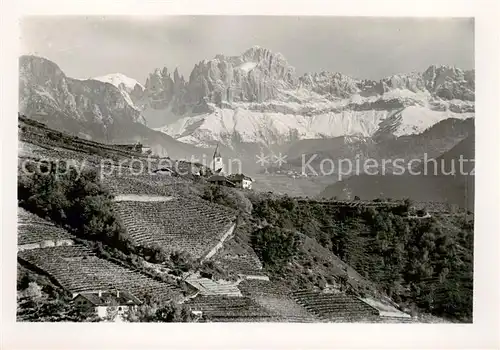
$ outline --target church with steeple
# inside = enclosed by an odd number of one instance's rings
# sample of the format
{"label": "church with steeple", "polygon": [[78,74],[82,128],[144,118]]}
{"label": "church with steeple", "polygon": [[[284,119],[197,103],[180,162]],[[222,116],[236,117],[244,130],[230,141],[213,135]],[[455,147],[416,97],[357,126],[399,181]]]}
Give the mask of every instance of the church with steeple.
{"label": "church with steeple", "polygon": [[229,174],[227,177],[225,174],[223,161],[219,149],[219,145],[218,143],[213,155],[212,168],[213,174],[207,181],[214,184],[232,187],[237,187],[245,189],[251,189],[252,185],[253,179],[243,174]]}
{"label": "church with steeple", "polygon": [[219,150],[219,144],[217,144],[217,146],[215,150],[213,155],[212,168],[214,174],[224,174],[224,166],[223,162],[222,157]]}

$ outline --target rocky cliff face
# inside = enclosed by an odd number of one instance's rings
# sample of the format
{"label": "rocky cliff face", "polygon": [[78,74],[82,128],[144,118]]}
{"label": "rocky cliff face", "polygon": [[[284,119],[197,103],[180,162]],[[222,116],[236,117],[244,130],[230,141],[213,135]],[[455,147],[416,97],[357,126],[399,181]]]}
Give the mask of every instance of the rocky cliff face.
{"label": "rocky cliff face", "polygon": [[453,100],[474,101],[474,94],[475,76],[474,71],[463,71],[455,67],[443,66],[437,67],[433,65],[428,68],[424,73],[413,73],[394,75],[377,81],[369,80],[357,80],[339,73],[324,72],[311,74],[306,74],[299,78],[302,84],[312,90],[330,99],[339,98],[346,98],[358,94],[363,97],[367,97],[381,95],[396,90],[404,90],[416,93],[427,93],[436,98],[440,98],[446,100]]}
{"label": "rocky cliff face", "polygon": [[146,82],[144,96],[149,99],[152,107],[159,109],[165,108],[173,101],[175,97],[180,97],[183,95],[186,84],[184,78],[180,76],[177,69],[174,70],[173,77],[166,67],[163,70],[157,69],[152,73],[149,76]]}
{"label": "rocky cliff face", "polygon": [[253,47],[245,52],[240,56],[227,57],[220,54],[213,59],[202,61],[196,65],[191,73],[187,87],[187,97],[185,102],[195,104],[204,101],[219,104],[223,101],[231,103],[236,101],[247,102],[262,102],[272,100],[280,97],[280,90],[294,88],[297,83],[294,68],[290,66],[281,54],[275,54],[268,50],[258,47]]}
{"label": "rocky cliff face", "polygon": [[463,71],[455,67],[443,66],[437,67],[433,65],[426,70],[423,74],[426,89],[428,90],[437,97],[447,100],[452,100],[454,99],[466,101],[475,101],[475,70]]}
{"label": "rocky cliff face", "polygon": [[90,136],[103,137],[106,128],[110,125],[124,123],[136,123],[145,124],[145,120],[138,109],[134,108],[118,88],[112,84],[96,80],[78,80],[67,77],[56,64],[44,58],[32,56],[21,56],[20,61],[19,92],[19,105],[20,113],[29,116],[46,116],[52,123],[69,125],[72,121],[89,127]]}
{"label": "rocky cliff face", "polygon": [[[150,75],[146,84],[146,89],[150,95],[164,102],[163,107],[176,96],[183,95],[182,104],[195,105],[205,102],[220,103],[224,101],[229,103],[238,102],[260,103],[279,100],[293,102],[290,90],[305,90],[311,95],[317,94],[329,100],[342,99],[358,95],[365,97],[381,96],[394,90],[405,90],[415,93],[427,93],[432,97],[450,100],[474,101],[474,71],[463,71],[457,68],[445,66],[432,66],[422,73],[399,74],[377,81],[356,79],[339,73],[328,72],[308,73],[298,77],[294,69],[280,53],[274,53],[267,49],[256,46],[246,51],[241,56],[231,56],[217,55],[214,59],[202,61],[195,65],[187,82],[175,70],[173,79],[165,68],[162,70],[158,69]],[[297,97],[294,102],[305,102]]]}

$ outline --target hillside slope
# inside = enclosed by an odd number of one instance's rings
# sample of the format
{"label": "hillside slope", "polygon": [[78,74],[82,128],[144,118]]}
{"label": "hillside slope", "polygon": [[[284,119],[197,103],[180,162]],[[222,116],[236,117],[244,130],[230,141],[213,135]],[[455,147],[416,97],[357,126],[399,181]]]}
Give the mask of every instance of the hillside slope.
{"label": "hillside slope", "polygon": [[[55,172],[42,176],[19,172],[19,205],[48,218],[69,230],[78,243],[70,247],[36,248],[19,253],[19,261],[30,268],[48,273],[64,288],[73,293],[105,289],[129,289],[149,302],[154,295],[176,300],[195,297],[196,292],[187,286],[184,279],[200,274],[199,281],[216,286],[216,280],[227,277],[232,291],[242,282],[245,295],[238,300],[223,297],[204,305],[217,311],[213,317],[236,321],[248,320],[252,310],[258,311],[252,321],[279,318],[277,313],[283,307],[294,305],[295,311],[289,313],[280,311],[283,317],[307,316],[295,303],[302,303],[313,311],[316,300],[326,307],[321,317],[330,320],[343,318],[342,307],[349,303],[352,312],[368,310],[376,317],[375,310],[361,303],[358,297],[369,298],[392,307],[398,307],[395,301],[409,307],[462,321],[470,320],[472,304],[472,225],[461,217],[441,216],[417,220],[410,216],[408,202],[321,202],[209,185],[204,180],[204,175],[185,177],[182,182],[189,192],[161,193],[165,181],[162,175],[151,181],[128,183],[128,177],[107,175],[125,183],[119,188],[127,190],[115,198],[101,182],[96,172],[87,169],[77,179],[75,171],[55,177]],[[47,131],[45,126],[24,121],[21,128],[25,153],[50,152],[58,160],[72,159],[77,152],[83,160],[90,156],[128,156],[123,152],[98,143],[67,137],[38,139],[34,148],[28,145],[27,126]],[[217,234],[213,229],[221,228],[237,210],[236,228],[225,237],[216,251],[202,262],[196,262],[189,256],[193,248],[199,251],[201,241],[182,247],[184,237],[165,238],[165,233],[207,235]],[[277,291],[287,289],[296,299],[276,297],[259,298],[273,289]],[[161,197],[153,198],[143,183],[157,190]],[[186,303],[195,305],[205,297],[199,296]],[[137,188],[138,194],[125,196],[130,188]],[[250,276],[262,283],[244,283]],[[137,155],[129,154],[130,159],[141,160]],[[135,238],[146,238],[144,243]],[[53,150],[55,141],[59,149]]]}
{"label": "hillside slope", "polygon": [[[421,163],[414,171],[417,175],[410,175],[408,168],[403,175],[388,174],[384,175],[371,175],[365,174],[350,177],[345,180],[327,186],[319,197],[345,199],[351,196],[358,196],[363,199],[388,198],[398,199],[409,198],[416,201],[429,201],[453,203],[463,208],[466,206],[469,211],[474,211],[474,154],[475,150],[474,143],[474,133],[462,141],[449,151],[425,165]],[[463,174],[460,170],[460,157],[466,160],[463,164]],[[453,170],[457,174],[452,174]]]}
{"label": "hillside slope", "polygon": [[[367,205],[359,201],[347,202],[316,202],[309,200],[298,201],[288,197],[268,195],[251,196],[253,207],[252,215],[258,226],[254,233],[257,252],[263,249],[264,267],[274,277],[288,283],[302,282],[309,286],[314,285],[324,288],[324,276],[335,276],[335,282],[345,289],[357,295],[376,295],[370,285],[369,281],[393,300],[408,306],[416,306],[434,314],[470,322],[472,315],[473,231],[473,222],[464,220],[462,216],[438,216],[425,219],[413,219],[408,216],[408,202],[372,202]],[[331,264],[345,273],[322,274],[321,269]],[[326,251],[330,251],[341,259],[329,258]],[[283,256],[285,260],[277,260],[275,256]],[[379,294],[377,299],[389,301]],[[301,238],[302,234],[308,237],[304,242]],[[310,239],[311,245],[302,245]],[[268,243],[262,247],[261,241]],[[272,252],[276,255],[265,255]]]}

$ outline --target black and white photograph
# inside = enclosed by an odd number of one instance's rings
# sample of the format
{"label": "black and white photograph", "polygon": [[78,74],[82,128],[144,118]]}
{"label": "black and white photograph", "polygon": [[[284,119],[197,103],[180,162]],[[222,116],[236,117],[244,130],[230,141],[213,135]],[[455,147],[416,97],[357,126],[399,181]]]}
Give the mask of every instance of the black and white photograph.
{"label": "black and white photograph", "polygon": [[403,324],[471,324],[475,322],[475,244],[477,235],[475,190],[476,68],[475,47],[476,19],[472,16],[426,17],[276,15],[112,15],[26,15],[19,18],[19,45],[17,81],[17,236],[16,277],[15,323],[168,323]]}

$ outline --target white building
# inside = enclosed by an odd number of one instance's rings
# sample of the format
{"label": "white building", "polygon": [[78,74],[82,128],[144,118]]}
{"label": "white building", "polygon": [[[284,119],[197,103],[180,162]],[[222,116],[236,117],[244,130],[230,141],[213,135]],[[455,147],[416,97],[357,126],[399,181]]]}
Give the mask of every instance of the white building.
{"label": "white building", "polygon": [[232,182],[238,187],[246,189],[251,189],[252,187],[253,179],[243,174],[230,174],[232,175],[228,176],[228,180]]}
{"label": "white building", "polygon": [[75,306],[82,309],[91,310],[93,309],[99,318],[110,318],[114,321],[119,319],[123,319],[124,314],[130,309],[142,304],[141,301],[129,293],[117,291],[113,293],[109,292],[98,291],[96,292],[90,292],[78,293],[73,299]]}

